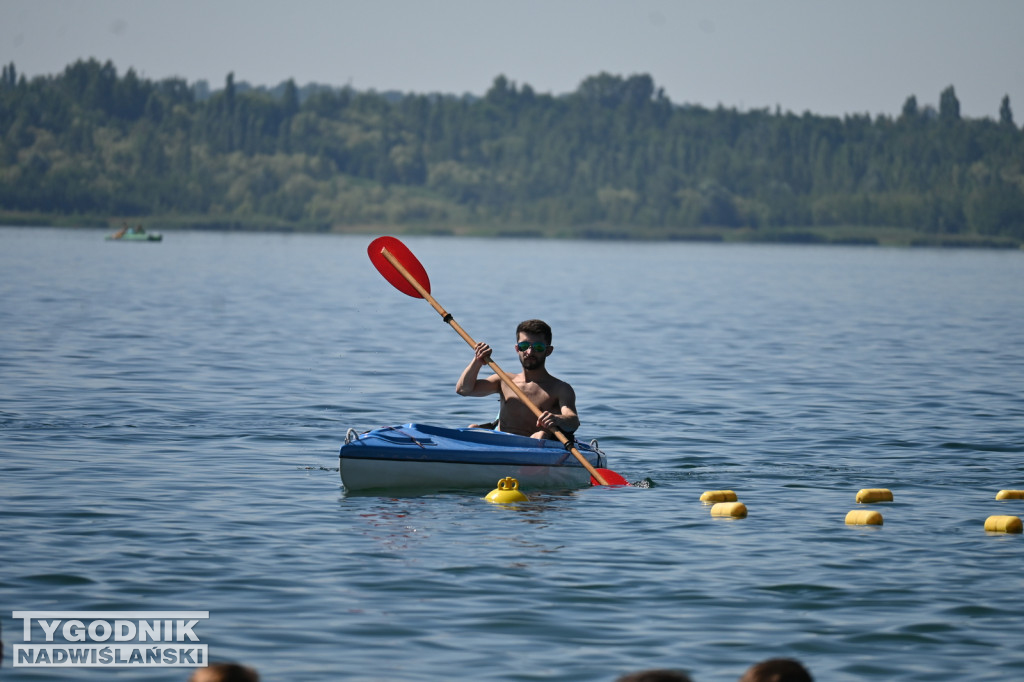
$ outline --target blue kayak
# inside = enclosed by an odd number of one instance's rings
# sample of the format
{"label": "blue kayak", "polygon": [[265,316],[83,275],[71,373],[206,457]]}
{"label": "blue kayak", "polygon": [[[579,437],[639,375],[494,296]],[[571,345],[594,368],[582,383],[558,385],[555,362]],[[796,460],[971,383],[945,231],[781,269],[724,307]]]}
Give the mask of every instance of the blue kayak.
{"label": "blue kayak", "polygon": [[[521,489],[566,489],[590,486],[590,474],[559,441],[543,440],[486,429],[466,428],[452,429],[411,423],[376,429],[360,434],[351,429],[339,453],[341,480],[348,491],[396,489],[493,489],[499,480],[507,476],[518,479]],[[590,446],[576,441],[576,447],[594,468],[606,468],[605,456],[593,441]]]}

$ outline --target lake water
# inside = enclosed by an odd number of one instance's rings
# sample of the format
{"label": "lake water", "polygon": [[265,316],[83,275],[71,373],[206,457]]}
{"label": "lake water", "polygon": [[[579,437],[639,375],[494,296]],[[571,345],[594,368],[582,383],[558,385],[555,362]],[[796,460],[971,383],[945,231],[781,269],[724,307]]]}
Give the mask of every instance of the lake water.
{"label": "lake water", "polygon": [[[418,238],[404,240],[429,271],[437,299],[470,334],[495,346],[498,365],[514,371],[514,325],[531,316],[551,322],[556,350],[547,367],[577,388],[584,440],[598,439],[612,469],[654,487],[542,493],[520,507],[498,507],[467,491],[404,497],[346,495],[339,479],[337,453],[346,431],[414,421],[456,427],[493,416],[497,402],[456,396],[453,385],[472,352],[426,303],[398,293],[374,271],[364,251],[370,237],[172,232],[160,244],[106,243],[100,231],[3,228],[0,232],[0,601],[6,680],[186,680],[188,669],[12,669],[12,644],[23,641],[15,610],[208,610],[211,617],[195,628],[214,660],[240,660],[257,668],[265,680],[613,680],[622,673],[656,667],[685,668],[697,682],[734,681],[753,662],[776,656],[798,657],[819,680],[1009,680],[1024,672],[1024,538],[982,529],[990,514],[1024,515],[1024,501],[995,502],[998,490],[1024,486],[1024,253],[865,248]],[[881,528],[844,525],[858,489],[890,487]],[[744,520],[712,519],[700,494],[733,488],[750,511]]]}

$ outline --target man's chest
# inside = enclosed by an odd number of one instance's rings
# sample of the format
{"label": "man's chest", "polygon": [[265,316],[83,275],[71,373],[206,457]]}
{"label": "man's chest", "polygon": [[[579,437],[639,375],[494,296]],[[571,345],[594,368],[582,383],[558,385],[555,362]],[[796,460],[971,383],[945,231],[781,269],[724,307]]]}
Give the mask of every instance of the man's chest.
{"label": "man's chest", "polygon": [[[533,382],[525,382],[515,381],[517,387],[538,407],[543,410],[549,409],[554,406],[557,402],[556,396],[543,385]],[[508,403],[513,404],[521,402],[509,386],[502,385],[503,396]]]}

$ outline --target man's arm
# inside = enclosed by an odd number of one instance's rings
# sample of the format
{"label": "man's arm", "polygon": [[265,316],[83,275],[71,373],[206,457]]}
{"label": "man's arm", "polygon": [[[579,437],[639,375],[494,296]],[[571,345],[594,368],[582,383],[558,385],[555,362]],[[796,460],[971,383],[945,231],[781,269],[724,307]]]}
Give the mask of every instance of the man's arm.
{"label": "man's arm", "polygon": [[574,390],[569,384],[562,382],[558,391],[558,410],[556,414],[545,410],[538,419],[537,427],[547,431],[552,431],[555,427],[568,435],[572,434],[580,427],[580,421],[576,409],[576,402]]}
{"label": "man's arm", "polygon": [[456,385],[456,392],[461,395],[468,396],[484,396],[493,394],[498,392],[500,379],[496,374],[483,380],[478,379],[479,370],[490,360],[491,348],[483,342],[477,344],[473,359],[461,374]]}

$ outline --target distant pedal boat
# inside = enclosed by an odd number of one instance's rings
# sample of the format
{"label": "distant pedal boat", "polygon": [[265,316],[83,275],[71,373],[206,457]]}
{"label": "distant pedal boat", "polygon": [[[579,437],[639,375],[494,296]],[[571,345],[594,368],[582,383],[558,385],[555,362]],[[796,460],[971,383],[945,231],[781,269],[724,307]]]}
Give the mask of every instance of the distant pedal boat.
{"label": "distant pedal boat", "polygon": [[[341,481],[348,491],[419,489],[441,490],[445,489],[492,490],[500,479],[510,476],[518,480],[521,489],[529,490],[582,488],[590,486],[590,474],[559,441],[537,439],[492,430],[469,428],[452,429],[413,423],[380,428],[360,434],[351,429],[339,453]],[[596,468],[606,468],[606,458],[594,442],[590,446],[577,441],[576,448]]]}
{"label": "distant pedal boat", "polygon": [[162,241],[162,233],[143,233],[127,232],[119,236],[115,233],[106,236],[106,240],[111,241],[140,241],[144,242],[149,241],[157,242]]}

